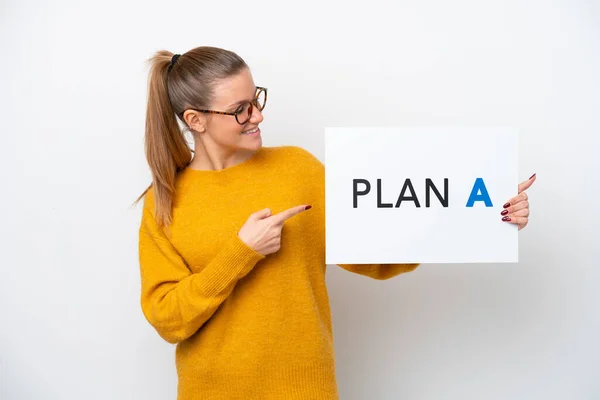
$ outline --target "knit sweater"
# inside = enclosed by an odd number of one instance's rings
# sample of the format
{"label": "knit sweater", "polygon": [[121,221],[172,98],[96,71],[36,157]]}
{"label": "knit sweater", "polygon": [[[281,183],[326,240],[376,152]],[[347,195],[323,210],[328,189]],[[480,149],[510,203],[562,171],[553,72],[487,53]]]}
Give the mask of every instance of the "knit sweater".
{"label": "knit sweater", "polygon": [[[175,360],[178,379],[177,400],[255,400],[338,400],[335,372],[333,333],[329,301],[325,281],[325,188],[324,165],[308,151],[295,146],[261,148],[241,164],[215,171],[185,169],[177,176],[172,223],[168,231],[157,228],[152,188],[145,195],[139,234],[139,256],[141,279],[141,308],[148,322],[165,341],[176,345]],[[286,221],[282,229],[280,250],[265,257],[244,243],[237,234],[252,213],[268,207],[273,214],[304,203],[313,207]],[[419,264],[344,265],[346,270],[376,279],[386,279],[415,269]]]}

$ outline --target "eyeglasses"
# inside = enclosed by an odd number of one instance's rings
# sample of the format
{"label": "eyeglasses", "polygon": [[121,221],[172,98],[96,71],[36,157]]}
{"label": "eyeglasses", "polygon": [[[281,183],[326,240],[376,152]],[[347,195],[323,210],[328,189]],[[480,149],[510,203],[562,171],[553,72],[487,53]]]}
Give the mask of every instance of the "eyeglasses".
{"label": "eyeglasses", "polygon": [[[253,107],[256,107],[259,111],[263,110],[266,104],[267,96],[267,88],[261,87],[257,87],[257,92],[255,97],[253,100],[244,102],[233,112],[228,112],[208,110],[189,108],[191,110],[204,113],[208,113],[224,115],[228,115],[235,116],[237,122],[241,125],[247,123],[250,119],[252,115]],[[183,120],[183,111],[181,114]]]}

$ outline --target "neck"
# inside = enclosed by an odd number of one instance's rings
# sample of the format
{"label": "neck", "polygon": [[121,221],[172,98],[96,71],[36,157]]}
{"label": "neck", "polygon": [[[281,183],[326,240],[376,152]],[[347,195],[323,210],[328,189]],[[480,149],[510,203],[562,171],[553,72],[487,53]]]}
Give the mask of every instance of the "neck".
{"label": "neck", "polygon": [[254,154],[255,150],[241,149],[230,149],[221,147],[217,145],[212,145],[203,143],[202,140],[196,140],[195,143],[194,156],[187,168],[198,170],[219,171],[242,163],[250,158]]}

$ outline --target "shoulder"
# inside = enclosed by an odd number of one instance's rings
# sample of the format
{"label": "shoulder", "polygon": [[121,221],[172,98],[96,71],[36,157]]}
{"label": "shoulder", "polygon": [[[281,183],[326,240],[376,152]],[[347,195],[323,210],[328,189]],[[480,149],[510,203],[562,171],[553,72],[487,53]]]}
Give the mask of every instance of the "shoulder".
{"label": "shoulder", "polygon": [[294,185],[306,188],[314,188],[319,191],[324,186],[325,172],[324,164],[313,154],[308,150],[299,146],[282,146],[270,149],[274,154],[273,166],[278,177],[293,182]]}
{"label": "shoulder", "polygon": [[266,153],[270,154],[275,158],[282,161],[286,161],[291,166],[292,161],[294,166],[310,167],[319,169],[323,167],[323,163],[312,153],[308,150],[302,147],[289,145],[287,146],[269,147],[264,149]]}

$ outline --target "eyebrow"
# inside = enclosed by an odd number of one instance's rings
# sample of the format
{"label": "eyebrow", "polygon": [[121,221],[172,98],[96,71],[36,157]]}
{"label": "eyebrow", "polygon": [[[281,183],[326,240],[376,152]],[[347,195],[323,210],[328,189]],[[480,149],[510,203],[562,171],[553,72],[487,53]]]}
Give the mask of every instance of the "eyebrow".
{"label": "eyebrow", "polygon": [[[249,101],[253,100],[255,98],[253,98],[249,100],[241,100],[228,106],[226,107],[228,108],[232,108],[230,107],[236,106]],[[259,89],[255,86],[254,92],[256,95],[256,91]]]}

